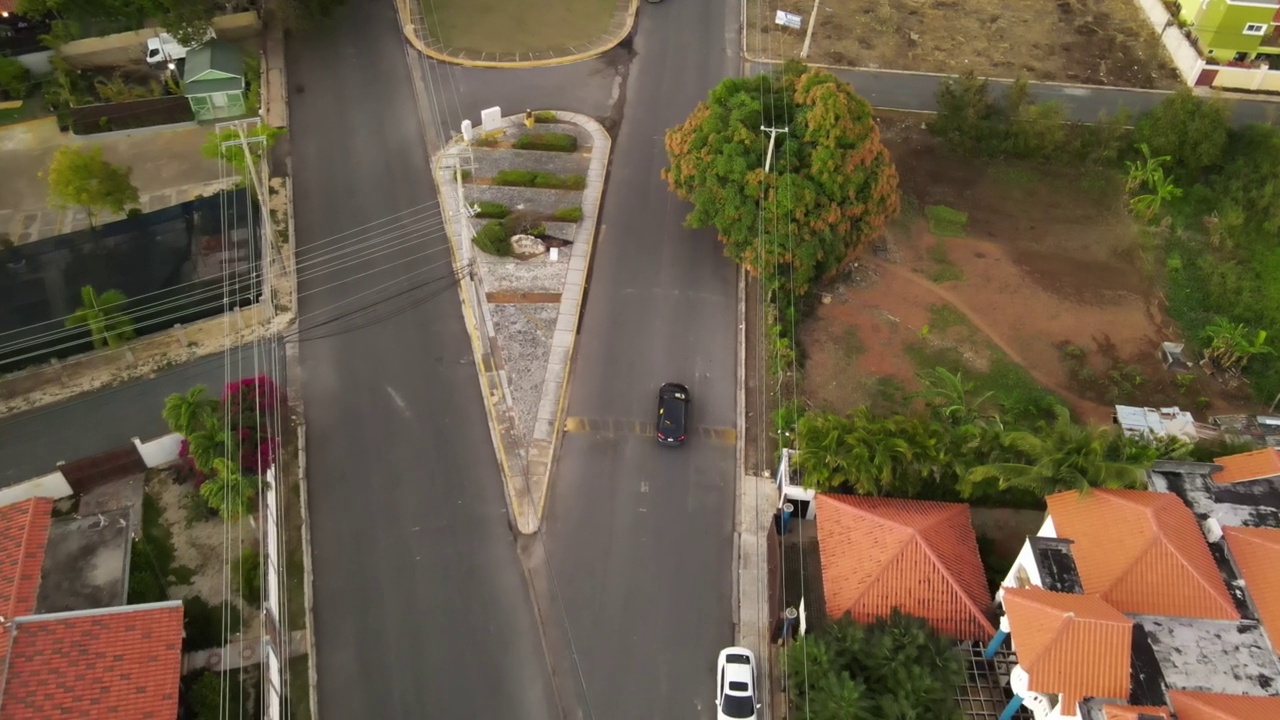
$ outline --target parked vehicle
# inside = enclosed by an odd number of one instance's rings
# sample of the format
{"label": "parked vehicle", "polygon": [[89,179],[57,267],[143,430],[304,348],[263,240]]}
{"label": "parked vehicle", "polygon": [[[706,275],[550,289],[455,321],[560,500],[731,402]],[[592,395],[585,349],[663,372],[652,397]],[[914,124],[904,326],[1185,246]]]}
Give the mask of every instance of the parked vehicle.
{"label": "parked vehicle", "polygon": [[717,693],[716,698],[717,720],[754,720],[758,717],[757,712],[763,705],[757,700],[756,683],[756,670],[754,654],[750,649],[735,646],[723,649],[719,655],[717,665]]}
{"label": "parked vehicle", "polygon": [[211,31],[206,38],[199,43],[189,47],[182,44],[166,33],[161,33],[153,37],[148,38],[146,45],[147,50],[146,59],[149,64],[154,65],[165,63],[171,63],[184,59],[189,51],[213,38]]}

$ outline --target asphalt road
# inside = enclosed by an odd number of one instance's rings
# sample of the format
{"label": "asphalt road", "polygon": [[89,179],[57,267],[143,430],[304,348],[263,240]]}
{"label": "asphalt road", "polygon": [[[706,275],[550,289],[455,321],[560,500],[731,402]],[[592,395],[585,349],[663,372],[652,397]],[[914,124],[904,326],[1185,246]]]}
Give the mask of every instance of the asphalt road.
{"label": "asphalt road", "polygon": [[[535,720],[558,717],[534,611],[517,555],[457,293],[445,282],[412,292],[413,305],[375,292],[388,282],[396,292],[449,273],[446,239],[438,234],[402,248],[387,241],[388,252],[300,284],[303,340],[300,351],[308,446],[308,473],[315,573],[315,624],[320,716],[329,720],[372,718],[517,718]],[[401,32],[391,2],[347,3],[329,27],[292,39],[289,46],[290,127],[298,244],[302,259],[333,236],[436,200]],[[353,322],[319,325],[336,316],[328,308],[351,298],[385,298],[385,311]]]}
{"label": "asphalt road", "polygon": [[[586,689],[586,716],[603,720],[714,718],[714,658],[719,649],[733,643],[731,582],[735,465],[733,444],[704,441],[691,432],[691,440],[681,449],[660,448],[649,436],[567,434],[559,451],[545,526],[550,562],[561,579],[564,608]],[[736,271],[711,231],[690,231],[681,224],[689,208],[669,192],[659,173],[666,164],[662,138],[667,128],[679,123],[720,79],[737,74],[737,2],[714,1],[644,5],[624,94],[625,106],[614,135],[613,157],[571,383],[569,416],[653,421],[659,384],[677,380],[691,387],[693,426],[723,428],[735,425]]]}
{"label": "asphalt road", "polygon": [[52,472],[60,460],[69,462],[128,445],[134,436],[147,441],[170,431],[161,416],[164,401],[171,394],[185,392],[196,385],[204,384],[216,395],[228,380],[284,368],[283,354],[277,354],[277,364],[273,364],[266,348],[246,346],[227,354],[221,353],[175,367],[148,379],[138,380],[77,397],[67,401],[0,419],[0,488]]}

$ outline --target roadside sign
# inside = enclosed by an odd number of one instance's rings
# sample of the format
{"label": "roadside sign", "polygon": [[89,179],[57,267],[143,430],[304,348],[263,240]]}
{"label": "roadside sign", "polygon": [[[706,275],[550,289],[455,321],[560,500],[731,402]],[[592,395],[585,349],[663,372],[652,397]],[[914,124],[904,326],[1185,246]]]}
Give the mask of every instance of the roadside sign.
{"label": "roadside sign", "polygon": [[775,21],[777,25],[794,29],[801,29],[803,20],[801,15],[792,13],[782,10],[777,10]]}

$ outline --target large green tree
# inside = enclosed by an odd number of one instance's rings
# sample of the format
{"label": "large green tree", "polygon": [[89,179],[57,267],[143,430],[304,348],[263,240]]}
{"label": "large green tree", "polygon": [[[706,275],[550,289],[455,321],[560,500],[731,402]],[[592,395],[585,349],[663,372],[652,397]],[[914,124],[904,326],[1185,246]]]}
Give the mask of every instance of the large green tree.
{"label": "large green tree", "polygon": [[[668,131],[665,141],[670,166],[662,172],[673,190],[695,206],[686,221],[690,227],[715,227],[726,247],[726,254],[778,288],[785,285],[802,295],[814,281],[839,270],[866,241],[876,236],[899,211],[898,176],[868,104],[849,85],[825,71],[791,63],[772,74],[722,81],[682,124]],[[769,172],[764,172],[771,138],[762,126],[786,131],[775,136]]]}
{"label": "large green tree", "polygon": [[61,208],[81,208],[86,212],[91,227],[99,213],[120,214],[139,203],[139,194],[131,179],[131,168],[113,165],[103,158],[101,147],[80,148],[68,145],[58,148],[47,173],[51,204]]}
{"label": "large green tree", "polygon": [[1230,126],[1228,109],[1222,102],[1198,98],[1190,88],[1183,86],[1168,96],[1138,120],[1134,130],[1134,142],[1149,147],[1152,156],[1168,156],[1171,169],[1184,185],[1197,182],[1204,171],[1221,163],[1227,150]]}

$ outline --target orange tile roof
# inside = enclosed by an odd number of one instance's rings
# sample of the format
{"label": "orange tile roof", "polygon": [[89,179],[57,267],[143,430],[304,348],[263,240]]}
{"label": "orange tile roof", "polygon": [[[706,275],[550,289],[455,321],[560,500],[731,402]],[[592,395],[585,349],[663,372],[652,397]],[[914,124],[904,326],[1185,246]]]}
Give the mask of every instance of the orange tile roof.
{"label": "orange tile roof", "polygon": [[968,505],[819,493],[816,500],[819,546],[826,607],[829,615],[836,618],[848,612],[863,623],[888,615],[895,608],[928,621],[936,631],[958,639],[987,640],[995,630],[987,614],[991,604]]}
{"label": "orange tile roof", "polygon": [[1236,566],[1257,611],[1259,620],[1269,637],[1273,647],[1280,648],[1280,529],[1268,528],[1249,528],[1228,526],[1223,528],[1223,534]]}
{"label": "orange tile roof", "polygon": [[1104,705],[1103,710],[1105,720],[1144,720],[1141,716],[1147,716],[1171,720],[1170,712],[1166,707],[1118,705]]}
{"label": "orange tile roof", "polygon": [[1213,479],[1220,485],[1253,480],[1280,475],[1280,451],[1271,447],[1259,450],[1217,458],[1213,462],[1222,466],[1223,470],[1213,475]]}
{"label": "orange tile roof", "polygon": [[1173,690],[1168,693],[1169,703],[1176,714],[1177,720],[1259,720],[1280,718],[1280,697],[1270,696],[1245,696]]}
{"label": "orange tile roof", "polygon": [[87,720],[172,720],[177,716],[183,613],[180,601],[93,611],[40,615],[19,619],[12,628],[9,659],[0,705],[0,720],[43,720],[66,717]]}
{"label": "orange tile roof", "polygon": [[1058,593],[1035,587],[1022,589],[1005,588],[1003,603],[1019,665],[1028,673],[1030,689],[1037,692],[1062,695],[1062,714],[1074,716],[1077,704],[1086,697],[1127,697],[1130,689],[1130,665],[1133,621],[1096,596]]}
{"label": "orange tile roof", "polygon": [[6,623],[15,617],[34,613],[47,540],[52,517],[52,500],[45,498],[35,498],[0,507],[0,614]]}
{"label": "orange tile roof", "polygon": [[1121,612],[1182,617],[1231,620],[1240,618],[1194,515],[1175,494],[1132,490],[1110,490],[1094,489],[1082,495],[1071,490],[1045,498],[1058,537],[1074,540],[1072,551],[1085,593],[1097,594]]}

